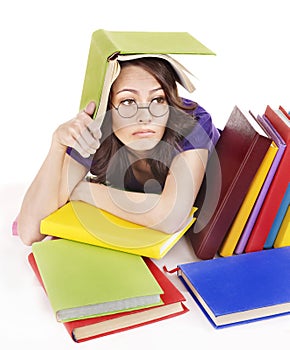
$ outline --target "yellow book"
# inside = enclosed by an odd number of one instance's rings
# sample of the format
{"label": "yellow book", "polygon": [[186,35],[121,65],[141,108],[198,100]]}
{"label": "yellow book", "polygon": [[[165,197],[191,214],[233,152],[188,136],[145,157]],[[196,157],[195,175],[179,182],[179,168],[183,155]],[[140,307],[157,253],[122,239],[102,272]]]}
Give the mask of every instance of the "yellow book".
{"label": "yellow book", "polygon": [[222,256],[232,256],[234,251],[245,226],[265,180],[276,154],[278,150],[278,147],[275,142],[272,142],[254,178],[241,206],[221,247],[218,253]]}
{"label": "yellow book", "polygon": [[290,246],[290,207],[289,205],[285,215],[280,227],[276,238],[274,244],[274,248],[282,247],[286,246]]}
{"label": "yellow book", "polygon": [[193,208],[189,218],[184,228],[176,233],[169,234],[159,231],[124,220],[109,213],[84,202],[78,201],[71,201],[45,218],[41,221],[40,230],[42,234],[63,238],[130,253],[134,254],[158,259],[164,256],[177,242],[186,232],[196,219],[193,215],[197,208]]}

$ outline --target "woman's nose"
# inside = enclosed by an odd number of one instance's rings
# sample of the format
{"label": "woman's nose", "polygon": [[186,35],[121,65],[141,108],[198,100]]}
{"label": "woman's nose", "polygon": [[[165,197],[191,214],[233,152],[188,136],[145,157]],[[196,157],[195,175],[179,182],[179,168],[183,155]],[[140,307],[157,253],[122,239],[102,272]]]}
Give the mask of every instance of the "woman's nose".
{"label": "woman's nose", "polygon": [[149,107],[139,107],[137,114],[137,119],[138,123],[150,123],[152,120],[152,116],[148,108]]}

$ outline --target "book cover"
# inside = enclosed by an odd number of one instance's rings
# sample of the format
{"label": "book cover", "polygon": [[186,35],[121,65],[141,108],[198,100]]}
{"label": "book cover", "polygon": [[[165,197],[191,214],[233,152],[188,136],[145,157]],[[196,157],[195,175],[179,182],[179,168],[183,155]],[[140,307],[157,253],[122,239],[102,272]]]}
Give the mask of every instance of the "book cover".
{"label": "book cover", "polygon": [[273,224],[290,180],[289,163],[290,165],[290,129],[275,111],[268,105],[264,113],[274,127],[284,140],[286,144],[286,147],[282,158],[277,169],[260,211],[245,248],[245,252],[251,252],[261,250],[264,248],[265,242]]}
{"label": "book cover", "polygon": [[185,83],[185,88],[195,89],[187,76],[186,69],[175,60],[170,58],[168,54],[196,54],[213,55],[214,53],[187,32],[143,32],[111,31],[100,29],[92,33],[87,63],[80,105],[80,110],[84,108],[91,100],[95,101],[97,106],[94,118],[98,119],[102,121],[106,110],[109,91],[112,83],[118,76],[120,69],[118,62],[119,59],[131,59],[135,57],[131,55],[157,55],[162,54],[164,59],[168,59],[177,73],[181,78],[181,83]]}
{"label": "book cover", "polygon": [[[268,236],[267,237],[264,247],[266,249],[272,248],[276,239],[277,236],[282,223],[286,214],[288,208],[290,204],[290,183],[289,181],[287,189],[284,195],[280,206],[276,216],[272,225]],[[279,239],[278,239],[276,244],[279,244]]]}
{"label": "book cover", "polygon": [[290,247],[272,249],[221,258],[221,257],[205,261],[201,261],[178,265],[178,275],[181,279],[208,318],[215,327],[223,327],[233,325],[240,323],[253,321],[285,314],[290,312],[290,272],[289,268],[290,260]]}
{"label": "book cover", "polygon": [[284,247],[285,246],[289,246],[290,244],[290,207],[289,204],[285,214],[278,232],[274,244],[274,248]]}
{"label": "book cover", "polygon": [[277,145],[273,141],[265,156],[259,168],[256,173],[247,193],[235,218],[219,250],[219,254],[222,256],[229,256],[233,254],[237,244],[255,204],[266,178],[269,171],[272,165],[274,159],[277,153],[278,149]]}
{"label": "book cover", "polygon": [[[63,323],[67,331],[74,341],[81,342],[138,327],[163,320],[183,314],[189,311],[184,304],[185,300],[184,296],[155,264],[150,258],[143,258],[146,264],[164,292],[161,296],[163,303],[163,305],[156,306],[144,309],[135,310],[108,315],[68,322]],[[37,278],[44,289],[45,290],[33,253],[28,254],[28,260]]]}
{"label": "book cover", "polygon": [[165,255],[177,242],[185,233],[195,220],[194,213],[197,208],[193,208],[191,214],[187,223],[183,229],[173,234],[169,234],[130,222],[110,214],[82,201],[71,201],[41,221],[40,232],[44,234],[77,241],[94,245],[130,253],[159,259]]}
{"label": "book cover", "polygon": [[287,118],[290,119],[290,113],[289,115],[290,112],[288,112],[281,106],[279,106],[279,110],[282,111]]}
{"label": "book cover", "polygon": [[252,211],[250,215],[238,242],[235,249],[235,254],[239,254],[243,253],[246,245],[249,238],[254,225],[263,204],[266,196],[271,184],[280,162],[284,153],[286,146],[285,142],[277,132],[265,115],[262,116],[258,115],[257,120],[267,131],[274,141],[278,147],[278,150],[276,154],[275,158],[266,178],[262,188],[258,197],[255,203]]}
{"label": "book cover", "polygon": [[195,203],[198,208],[196,223],[189,229],[187,234],[190,240],[197,257],[201,259],[212,259],[218,251],[248,191],[252,181],[264,158],[272,142],[256,121],[249,118],[236,106],[235,106],[216,145],[216,152],[213,153],[208,163],[205,177]]}
{"label": "book cover", "polygon": [[32,250],[46,291],[51,305],[58,321],[63,322],[90,317],[158,305],[162,302],[160,295],[163,291],[140,256],[121,252],[63,239],[57,239],[33,243]]}
{"label": "book cover", "polygon": [[288,127],[290,127],[290,119],[288,114],[284,112],[286,111],[284,110],[280,107],[277,111],[276,109],[275,111]]}

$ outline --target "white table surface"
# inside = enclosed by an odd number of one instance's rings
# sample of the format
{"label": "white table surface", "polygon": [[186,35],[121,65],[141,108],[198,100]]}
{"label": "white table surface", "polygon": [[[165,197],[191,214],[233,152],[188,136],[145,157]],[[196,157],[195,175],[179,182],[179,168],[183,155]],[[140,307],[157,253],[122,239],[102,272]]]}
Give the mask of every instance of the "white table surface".
{"label": "white table surface", "polygon": [[[290,315],[283,316],[247,324],[217,330],[213,328],[184,287],[175,274],[168,276],[183,293],[186,298],[186,306],[191,310],[183,315],[142,327],[92,340],[79,344],[73,342],[63,326],[56,322],[48,300],[32,271],[27,261],[27,257],[32,248],[23,245],[19,238],[11,235],[11,224],[20,206],[25,189],[25,185],[0,185],[0,208],[1,212],[0,231],[0,303],[1,317],[0,321],[1,343],[9,345],[9,349],[72,349],[119,349],[157,349],[162,347],[168,349],[178,349],[181,345],[188,348],[217,349],[288,349],[290,341]],[[155,262],[161,267],[165,264],[169,269],[174,268],[177,264],[196,260],[195,256],[185,237],[162,259]]]}

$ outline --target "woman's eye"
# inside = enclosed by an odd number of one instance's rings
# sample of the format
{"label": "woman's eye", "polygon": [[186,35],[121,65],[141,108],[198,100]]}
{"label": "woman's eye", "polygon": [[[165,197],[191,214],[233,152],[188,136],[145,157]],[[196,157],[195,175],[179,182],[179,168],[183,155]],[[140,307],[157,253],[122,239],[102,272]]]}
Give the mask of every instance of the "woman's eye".
{"label": "woman's eye", "polygon": [[134,99],[127,99],[122,101],[121,101],[120,105],[121,104],[125,106],[130,106],[137,103],[135,101]]}
{"label": "woman's eye", "polygon": [[163,97],[156,97],[158,98],[154,98],[152,101],[153,103],[162,104],[166,103],[166,99]]}

